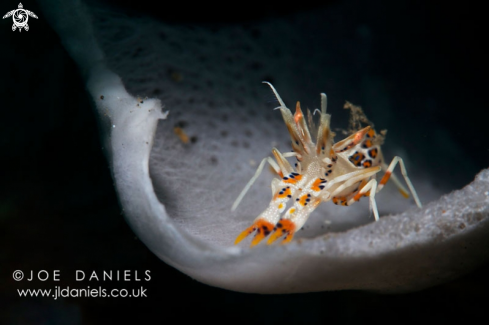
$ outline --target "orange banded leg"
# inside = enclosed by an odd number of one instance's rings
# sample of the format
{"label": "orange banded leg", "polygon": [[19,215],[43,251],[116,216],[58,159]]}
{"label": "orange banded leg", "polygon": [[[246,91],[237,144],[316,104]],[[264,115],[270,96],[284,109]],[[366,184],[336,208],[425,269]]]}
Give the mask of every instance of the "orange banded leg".
{"label": "orange banded leg", "polygon": [[267,236],[271,233],[274,227],[272,223],[267,221],[263,219],[257,219],[250,227],[245,230],[237,237],[235,241],[235,245],[242,241],[245,238],[251,234],[256,231],[255,237],[253,239],[251,243],[251,247],[255,246],[263,240]]}
{"label": "orange banded leg", "polygon": [[[295,232],[301,229],[308,219],[310,215],[321,202],[321,200],[313,197],[309,195],[309,201],[300,203],[298,200],[285,214],[284,217],[279,220],[276,225],[274,229],[267,242],[267,244],[271,244],[283,236],[284,238],[281,243],[282,244],[288,243],[293,239]],[[301,209],[297,206],[302,203],[303,207]]]}
{"label": "orange banded leg", "polygon": [[[235,240],[235,245],[242,241],[245,238],[256,231],[255,236],[251,243],[251,247],[252,247],[258,244],[267,236],[272,232],[276,224],[280,218],[280,214],[285,210],[287,201],[291,198],[296,189],[290,186],[285,186],[277,189],[268,208],[257,217],[252,225],[242,232]],[[272,187],[276,186],[272,180]],[[275,182],[279,182],[276,178]]]}
{"label": "orange banded leg", "polygon": [[362,196],[369,196],[370,198],[370,209],[373,210],[375,219],[377,222],[379,219],[379,215],[375,199],[375,195],[377,190],[377,183],[376,179],[371,179],[366,185],[359,190],[355,196],[348,201],[348,206],[354,203],[359,201]]}
{"label": "orange banded leg", "polygon": [[[404,198],[408,199],[410,196],[410,195],[408,191],[402,184],[396,175],[392,173],[390,177],[390,180],[392,180],[394,184],[398,189],[398,190]],[[384,164],[383,165],[382,164],[383,170],[387,170],[388,166],[389,165]]]}
{"label": "orange banded leg", "polygon": [[290,242],[292,239],[296,230],[296,226],[294,222],[289,219],[281,219],[274,228],[273,231],[268,240],[267,243],[269,245],[276,241],[279,238],[285,236],[285,237],[280,244],[284,244]]}
{"label": "orange banded leg", "polygon": [[[379,192],[388,181],[391,176],[393,171],[397,164],[398,163],[400,164],[401,172],[407,185],[408,185],[410,191],[418,207],[421,209],[422,205],[412,184],[407,174],[407,172],[403,161],[401,157],[395,156],[397,157],[394,157],[387,169],[382,179],[381,179],[377,188],[377,192]],[[401,193],[403,193],[402,190]],[[393,179],[394,181],[394,176]]]}

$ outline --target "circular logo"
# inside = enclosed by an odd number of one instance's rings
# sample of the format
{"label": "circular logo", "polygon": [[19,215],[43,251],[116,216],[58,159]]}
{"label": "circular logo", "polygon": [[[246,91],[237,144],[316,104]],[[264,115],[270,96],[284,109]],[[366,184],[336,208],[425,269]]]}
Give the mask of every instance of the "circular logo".
{"label": "circular logo", "polygon": [[21,281],[23,279],[24,275],[22,271],[18,270],[17,270],[13,272],[13,279],[16,281]]}
{"label": "circular logo", "polygon": [[15,25],[19,27],[22,27],[26,25],[28,20],[28,16],[25,10],[19,9],[18,9],[13,16],[13,20]]}
{"label": "circular logo", "polygon": [[19,30],[19,33],[24,28],[27,32],[29,29],[29,27],[27,23],[28,21],[29,16],[37,19],[38,17],[31,11],[23,9],[23,5],[19,2],[18,8],[10,11],[5,14],[2,18],[3,19],[7,18],[12,16],[13,20],[12,31]]}

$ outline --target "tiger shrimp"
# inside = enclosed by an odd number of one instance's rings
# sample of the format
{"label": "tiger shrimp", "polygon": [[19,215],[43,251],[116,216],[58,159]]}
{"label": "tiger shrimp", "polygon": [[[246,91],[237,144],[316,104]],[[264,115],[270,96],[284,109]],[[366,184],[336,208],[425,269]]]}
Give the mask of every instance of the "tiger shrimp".
{"label": "tiger shrimp", "polygon": [[[334,143],[333,139],[335,135],[330,126],[331,115],[327,114],[327,95],[321,92],[321,109],[313,112],[320,112],[319,126],[315,127],[309,109],[307,113],[307,121],[297,101],[295,115],[289,110],[271,83],[263,82],[269,85],[280,105],[280,111],[291,138],[293,152],[282,153],[276,148],[271,149],[275,160],[269,157],[263,159],[259,165],[255,174],[247,184],[232,206],[232,210],[236,209],[246,193],[261,173],[267,162],[281,179],[274,178],[271,184],[273,196],[270,204],[254,221],[252,225],[243,231],[236,239],[235,244],[255,232],[250,246],[255,246],[268,236],[268,245],[283,237],[282,244],[290,242],[297,231],[302,228],[313,211],[323,202],[331,201],[336,205],[350,206],[364,197],[369,197],[371,210],[377,222],[379,217],[375,196],[391,178],[404,197],[409,198],[409,193],[392,172],[398,163],[405,181],[418,207],[422,205],[408,176],[402,158],[395,156],[389,165],[384,162],[381,147],[385,133],[377,134],[372,125],[361,128],[361,121],[371,124],[358,107],[346,102],[345,107],[352,110],[354,128],[350,131],[350,135],[341,141]],[[298,161],[293,167],[286,158],[295,157]],[[382,170],[384,174],[379,183],[375,177]],[[291,207],[285,211],[289,202]]]}

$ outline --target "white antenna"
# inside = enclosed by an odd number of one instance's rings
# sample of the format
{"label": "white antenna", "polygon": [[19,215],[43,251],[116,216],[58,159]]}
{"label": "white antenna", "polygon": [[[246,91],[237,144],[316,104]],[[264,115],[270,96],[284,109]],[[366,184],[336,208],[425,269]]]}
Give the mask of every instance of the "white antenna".
{"label": "white antenna", "polygon": [[271,87],[271,88],[275,95],[281,106],[281,107],[286,108],[287,108],[285,104],[284,103],[276,90],[271,83],[270,83],[266,81],[261,82],[267,84]]}

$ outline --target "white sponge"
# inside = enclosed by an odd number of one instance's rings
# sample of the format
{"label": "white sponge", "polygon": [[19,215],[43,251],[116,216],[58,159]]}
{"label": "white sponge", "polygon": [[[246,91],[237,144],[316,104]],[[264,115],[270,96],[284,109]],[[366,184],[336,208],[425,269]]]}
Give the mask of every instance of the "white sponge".
{"label": "white sponge", "polygon": [[[314,29],[307,23],[309,14],[298,15],[294,20],[264,21],[252,27],[228,26],[216,28],[182,27],[163,23],[146,17],[132,18],[94,7],[89,15],[77,1],[53,1],[43,0],[42,4],[50,21],[84,74],[99,117],[118,194],[128,222],[144,243],[164,261],[200,281],[220,287],[246,292],[281,293],[347,289],[364,289],[392,292],[416,290],[449,280],[467,272],[488,259],[485,249],[489,243],[489,170],[481,172],[473,183],[461,190],[439,198],[444,190],[436,188],[408,161],[408,171],[423,203],[438,199],[420,210],[409,200],[405,200],[392,188],[386,187],[377,197],[381,221],[374,223],[366,202],[348,208],[324,203],[293,242],[284,246],[261,246],[251,249],[233,246],[234,239],[267,205],[271,197],[270,188],[271,174],[266,173],[256,182],[236,213],[231,213],[231,204],[254,172],[257,162],[269,154],[273,145],[286,152],[290,141],[279,113],[265,106],[266,98],[273,98],[261,81],[272,81],[290,107],[295,100],[312,109],[319,106],[319,92],[328,91],[344,77],[338,68],[324,64],[314,44],[307,37]],[[338,98],[330,106],[333,128],[345,126],[336,107],[342,99]],[[161,108],[160,100],[170,112],[167,119]],[[388,122],[388,114],[380,115]],[[68,11],[71,19],[64,19]]]}

